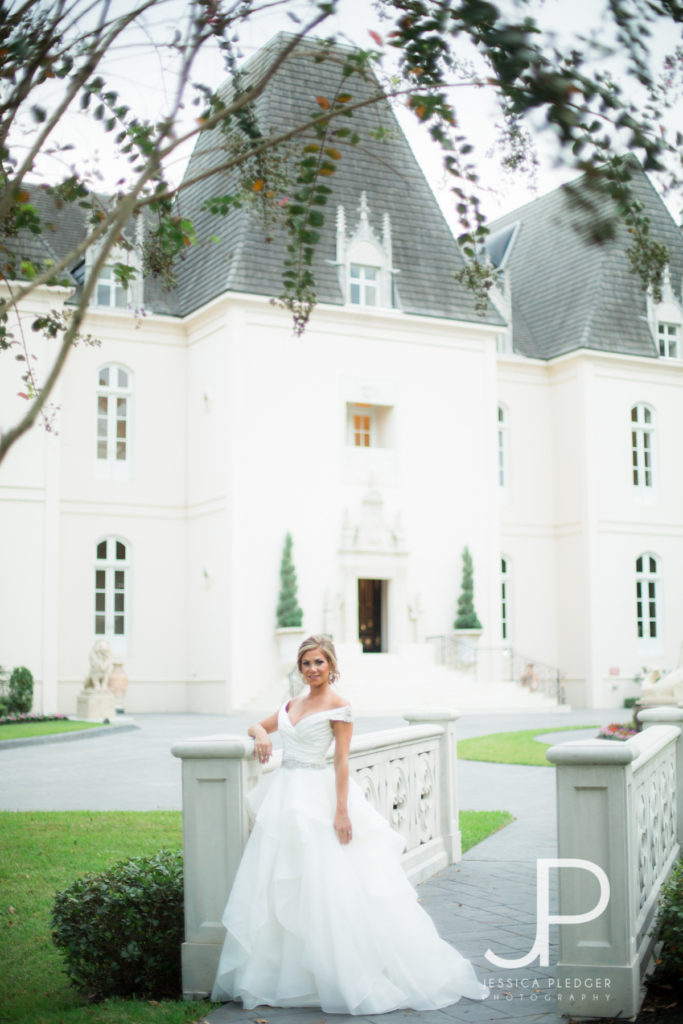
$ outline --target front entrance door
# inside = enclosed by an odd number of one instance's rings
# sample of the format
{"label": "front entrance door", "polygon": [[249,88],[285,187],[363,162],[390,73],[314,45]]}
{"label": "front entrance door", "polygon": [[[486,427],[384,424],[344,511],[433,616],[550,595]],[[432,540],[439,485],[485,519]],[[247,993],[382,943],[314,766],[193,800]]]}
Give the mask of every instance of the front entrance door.
{"label": "front entrance door", "polygon": [[386,650],[384,630],[386,581],[374,579],[358,579],[359,638],[364,653],[377,653]]}

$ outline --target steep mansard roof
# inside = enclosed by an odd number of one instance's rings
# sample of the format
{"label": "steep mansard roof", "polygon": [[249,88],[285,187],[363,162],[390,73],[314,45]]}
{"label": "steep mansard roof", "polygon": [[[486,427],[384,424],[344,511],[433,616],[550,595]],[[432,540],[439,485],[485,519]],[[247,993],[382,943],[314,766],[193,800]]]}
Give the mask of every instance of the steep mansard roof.
{"label": "steep mansard roof", "polygon": [[[45,187],[33,182],[24,186],[29,195],[29,203],[35,207],[43,226],[40,234],[33,234],[29,229],[21,229],[15,237],[4,237],[0,243],[0,264],[4,262],[6,266],[4,271],[8,277],[21,277],[20,260],[29,259],[40,265],[55,264],[75,250],[84,238],[90,226],[89,221],[91,214],[89,205],[80,206],[78,202],[61,201]],[[143,303],[145,308],[157,313],[174,314],[177,310],[175,293],[164,288],[159,281],[147,277],[143,283]],[[83,281],[82,259],[59,276],[78,289]],[[124,233],[130,238],[135,234],[135,225],[132,221]],[[99,199],[105,206],[109,201],[109,196],[99,195]],[[147,211],[143,216],[152,224],[152,215]]]}
{"label": "steep mansard roof", "polygon": [[[658,357],[658,349],[647,321],[647,297],[638,277],[630,271],[627,250],[632,240],[621,221],[613,238],[598,245],[590,241],[590,232],[599,218],[610,213],[610,199],[594,200],[597,208],[589,212],[576,203],[566,185],[491,223],[488,249],[493,263],[508,270],[512,301],[513,343],[516,353],[546,360],[582,348],[633,355]],[[666,244],[671,252],[670,277],[674,292],[680,301],[683,276],[683,236],[645,173],[633,171],[632,188],[650,220],[650,236]],[[590,196],[583,177],[571,186],[580,196]]]}
{"label": "steep mansard roof", "polygon": [[[339,305],[345,303],[336,266],[336,211],[340,203],[344,208],[347,234],[353,232],[358,223],[361,193],[366,192],[370,226],[381,239],[384,214],[390,217],[398,307],[408,313],[498,324],[504,322],[492,306],[483,317],[475,311],[473,295],[454,280],[454,272],[463,266],[460,251],[387,100],[355,112],[347,124],[362,137],[356,147],[335,143],[342,153],[335,174],[325,181],[334,189],[328,200],[315,266],[318,300]],[[179,313],[186,314],[228,290],[276,296],[280,294],[284,240],[280,229],[265,228],[255,208],[236,210],[220,220],[201,210],[202,203],[211,196],[229,194],[234,187],[234,177],[222,171],[188,188],[181,196],[181,211],[193,220],[200,244],[184,253],[177,294]],[[316,96],[333,96],[341,81],[340,50],[333,50],[330,59],[315,63],[323,44],[312,39],[301,43],[278,70],[255,105],[261,131],[280,130],[296,125],[310,112],[317,111]],[[219,131],[207,131],[199,138],[186,173],[187,182],[220,159],[225,142]],[[290,37],[280,33],[245,66],[246,80],[268,67]],[[344,86],[356,101],[378,89],[376,82],[353,75]],[[380,126],[386,131],[382,142],[370,136]],[[227,98],[231,83],[226,83],[221,93]],[[217,235],[219,242],[207,241]]]}

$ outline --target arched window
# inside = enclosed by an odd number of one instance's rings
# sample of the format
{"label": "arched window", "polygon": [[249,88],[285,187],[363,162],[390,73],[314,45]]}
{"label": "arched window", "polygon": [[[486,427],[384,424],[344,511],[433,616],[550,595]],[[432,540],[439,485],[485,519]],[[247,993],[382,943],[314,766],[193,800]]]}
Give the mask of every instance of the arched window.
{"label": "arched window", "polygon": [[130,419],[132,395],[132,373],[121,365],[109,364],[98,369],[97,386],[97,416],[96,459],[101,476],[122,478],[127,476],[130,458]]}
{"label": "arched window", "polygon": [[507,487],[508,482],[508,418],[506,409],[502,405],[498,405],[497,410],[497,467],[498,483],[501,488]]}
{"label": "arched window", "polygon": [[507,641],[510,637],[510,564],[507,556],[501,556],[501,621],[502,639]]}
{"label": "arched window", "polygon": [[631,408],[631,448],[632,482],[633,486],[639,489],[650,489],[654,487],[654,411],[648,406],[640,402]]}
{"label": "arched window", "polygon": [[96,636],[105,636],[110,642],[112,649],[121,648],[128,634],[129,597],[128,593],[129,545],[120,538],[110,536],[99,541],[96,545],[94,580],[94,632]]}
{"label": "arched window", "polygon": [[658,559],[652,554],[647,553],[639,556],[636,560],[636,615],[637,635],[639,639],[656,639],[660,636],[659,621],[659,570]]}

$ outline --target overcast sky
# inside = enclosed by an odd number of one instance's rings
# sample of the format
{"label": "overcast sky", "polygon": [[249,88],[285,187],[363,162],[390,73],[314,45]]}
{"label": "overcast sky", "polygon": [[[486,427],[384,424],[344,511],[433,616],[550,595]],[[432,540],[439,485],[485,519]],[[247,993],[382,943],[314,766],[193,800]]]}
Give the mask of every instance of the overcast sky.
{"label": "overcast sky", "polygon": [[[550,135],[539,137],[539,166],[535,183],[526,176],[504,176],[488,153],[495,138],[496,114],[492,97],[485,89],[460,88],[454,102],[458,122],[475,146],[482,185],[481,200],[488,217],[493,218],[576,176],[565,160],[558,164]],[[137,43],[115,48],[107,58],[107,80],[144,116],[157,117],[171,93],[174,80],[154,43],[168,41],[190,6],[180,0],[164,0],[146,15],[144,30],[138,34]],[[609,41],[604,15],[604,0],[535,0],[528,9],[542,24],[557,33],[559,40],[595,32],[605,43]],[[340,0],[339,15],[326,21],[317,34],[339,36],[362,47],[375,47],[369,32],[385,36],[389,23],[381,21],[370,0]],[[239,27],[240,49],[246,59],[279,30],[297,30],[291,15],[299,16],[305,24],[312,6],[305,0],[291,0],[284,4],[266,5],[263,13]],[[440,153],[400,103],[396,111],[424,170],[448,215],[450,203],[443,182]],[[89,153],[95,184],[104,190],[113,188],[117,176],[110,151],[93,139],[92,127],[85,123],[78,126],[70,122],[68,135],[80,154]],[[193,76],[214,88],[226,77],[217,52],[205,52]],[[662,33],[656,44],[661,54],[675,45]],[[117,13],[131,8],[130,0],[114,0],[113,8]],[[672,197],[668,204],[677,218],[681,203],[679,197]],[[196,116],[197,109],[189,106],[185,113],[189,125]],[[178,177],[189,152],[185,151],[176,167]],[[618,75],[618,61],[612,66]],[[65,165],[69,158],[66,154],[62,161]]]}

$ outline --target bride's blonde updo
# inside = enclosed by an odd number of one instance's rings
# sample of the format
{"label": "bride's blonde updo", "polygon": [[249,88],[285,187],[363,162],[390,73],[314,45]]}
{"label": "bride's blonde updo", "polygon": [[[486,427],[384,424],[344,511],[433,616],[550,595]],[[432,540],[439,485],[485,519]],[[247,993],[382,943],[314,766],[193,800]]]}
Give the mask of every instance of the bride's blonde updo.
{"label": "bride's blonde updo", "polygon": [[298,649],[297,656],[297,666],[300,672],[303,658],[306,654],[316,649],[322,650],[330,669],[330,683],[336,682],[340,675],[334,644],[329,636],[318,634],[309,637],[302,642]]}

